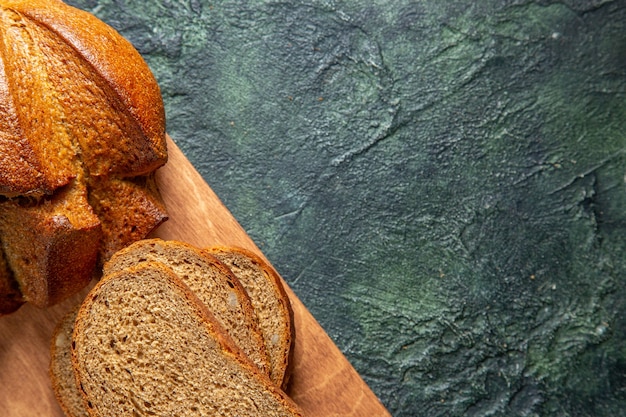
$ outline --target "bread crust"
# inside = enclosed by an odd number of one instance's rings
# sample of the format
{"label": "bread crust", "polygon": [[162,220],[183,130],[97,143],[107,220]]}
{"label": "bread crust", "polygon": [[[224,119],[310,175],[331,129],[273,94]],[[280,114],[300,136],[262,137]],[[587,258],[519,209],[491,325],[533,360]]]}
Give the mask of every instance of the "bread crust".
{"label": "bread crust", "polygon": [[[0,239],[8,273],[2,276],[13,279],[26,301],[41,307],[51,306],[82,289],[112,253],[133,241],[143,238],[167,219],[166,210],[154,182],[153,172],[168,161],[165,134],[165,112],[158,84],[147,64],[133,46],[112,28],[92,15],[57,0],[0,0]],[[13,296],[14,286],[0,286],[0,300],[6,300],[7,312],[15,306],[7,301],[20,299]],[[69,195],[77,194],[77,190],[84,194],[84,199],[64,199]]]}
{"label": "bread crust", "polygon": [[124,175],[129,176],[145,175],[167,162],[167,151],[164,139],[165,133],[165,113],[159,87],[154,76],[147,68],[145,61],[131,43],[121,36],[112,28],[91,14],[58,1],[42,0],[12,0],[0,5],[4,9],[14,11],[41,25],[64,40],[93,70],[93,74],[103,78],[121,101],[124,107],[133,117],[141,128],[148,142],[136,156],[141,157],[136,162],[136,167]]}
{"label": "bread crust", "polygon": [[100,245],[101,233],[101,224],[88,205],[85,188],[78,185],[63,191],[41,205],[28,206],[27,202],[16,200],[7,201],[0,205],[0,234],[2,238],[2,248],[22,294],[26,301],[40,307],[46,307],[57,303],[84,288],[92,279]]}
{"label": "bread crust", "polygon": [[103,228],[103,239],[99,256],[100,263],[110,259],[113,254],[134,242],[143,239],[169,218],[153,175],[143,177],[138,177],[132,180],[128,179],[117,179],[106,181],[100,181],[92,185],[89,196],[89,202],[97,216],[101,219]]}

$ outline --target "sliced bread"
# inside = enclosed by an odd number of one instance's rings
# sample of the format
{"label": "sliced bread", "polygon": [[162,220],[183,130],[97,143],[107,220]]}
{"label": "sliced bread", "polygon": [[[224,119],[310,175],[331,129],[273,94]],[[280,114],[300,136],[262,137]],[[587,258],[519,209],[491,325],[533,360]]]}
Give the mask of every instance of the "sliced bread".
{"label": "sliced bread", "polygon": [[303,416],[296,404],[253,365],[236,345],[206,307],[171,269],[158,262],[149,261],[108,274],[90,291],[78,312],[71,345],[72,361],[85,404],[91,417],[107,417],[156,415],[185,417],[203,415],[251,417]]}
{"label": "sliced bread", "polygon": [[79,306],[78,305],[63,316],[63,317],[56,327],[51,342],[51,357],[49,373],[54,393],[60,406],[67,417],[89,417],[84,405],[81,393],[77,386],[76,381],[75,374],[72,366],[70,349],[74,325]]}
{"label": "sliced bread", "polygon": [[270,377],[275,384],[283,389],[287,388],[291,367],[292,347],[294,343],[295,334],[293,324],[293,312],[291,306],[280,277],[271,266],[256,254],[243,248],[217,246],[206,249],[229,267],[247,291],[258,318],[259,325],[265,341],[265,345],[270,358]]}
{"label": "sliced bread", "polygon": [[210,310],[236,343],[263,372],[269,374],[269,360],[264,341],[252,304],[244,288],[228,267],[227,267],[216,258],[193,246],[179,241],[156,239],[146,239],[134,243],[115,253],[104,266],[104,276],[137,264],[143,261],[157,261],[166,265],[187,285]]}

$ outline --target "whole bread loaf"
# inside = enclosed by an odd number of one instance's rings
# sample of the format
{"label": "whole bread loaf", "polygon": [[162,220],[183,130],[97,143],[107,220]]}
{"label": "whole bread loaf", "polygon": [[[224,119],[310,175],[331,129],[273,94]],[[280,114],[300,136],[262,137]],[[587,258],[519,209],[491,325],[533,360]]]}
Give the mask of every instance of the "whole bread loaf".
{"label": "whole bread loaf", "polygon": [[154,171],[166,162],[165,115],[159,88],[148,66],[132,45],[113,29],[90,14],[69,6],[58,0],[0,0],[0,249],[6,268],[0,268],[0,314],[13,311],[24,301],[43,307],[55,304],[84,287],[97,269],[111,254],[135,240],[142,238],[168,217],[152,178]]}
{"label": "whole bread loaf", "polygon": [[106,417],[155,415],[164,416],[222,416],[255,417],[303,416],[297,405],[248,359],[232,340],[206,307],[170,269],[158,262],[148,261],[105,276],[90,292],[78,311],[71,344],[72,361],[87,411],[91,417]]}

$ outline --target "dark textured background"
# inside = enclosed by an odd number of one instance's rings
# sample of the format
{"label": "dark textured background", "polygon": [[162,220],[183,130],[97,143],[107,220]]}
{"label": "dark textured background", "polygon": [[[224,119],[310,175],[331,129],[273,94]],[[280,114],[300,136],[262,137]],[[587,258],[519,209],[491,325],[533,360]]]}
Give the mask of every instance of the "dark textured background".
{"label": "dark textured background", "polygon": [[626,414],[626,126],[626,1],[595,0],[529,1],[518,0],[326,1],[297,2],[174,0],[73,0],[69,3],[94,13],[126,36],[146,58],[161,86],[167,110],[169,133],[269,258],[394,416],[617,416]]}

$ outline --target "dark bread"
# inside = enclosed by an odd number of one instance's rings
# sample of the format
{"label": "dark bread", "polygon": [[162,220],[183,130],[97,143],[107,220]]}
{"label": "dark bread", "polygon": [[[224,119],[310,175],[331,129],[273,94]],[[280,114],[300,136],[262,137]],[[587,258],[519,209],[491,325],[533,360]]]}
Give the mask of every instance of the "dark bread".
{"label": "dark bread", "polygon": [[190,416],[205,415],[234,416],[302,416],[301,412],[294,402],[257,369],[234,343],[206,307],[178,277],[166,265],[150,261],[105,276],[89,293],[78,312],[71,345],[72,361],[88,413],[92,417],[147,415]]}

